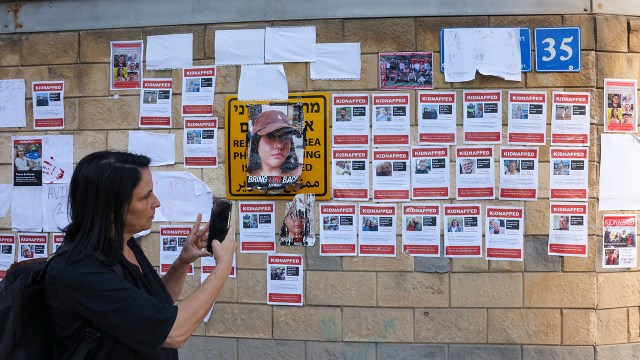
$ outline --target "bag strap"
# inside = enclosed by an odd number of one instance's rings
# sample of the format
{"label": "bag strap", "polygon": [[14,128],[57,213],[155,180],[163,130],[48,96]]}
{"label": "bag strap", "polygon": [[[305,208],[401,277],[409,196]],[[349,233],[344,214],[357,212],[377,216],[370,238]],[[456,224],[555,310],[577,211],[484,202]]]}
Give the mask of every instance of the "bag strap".
{"label": "bag strap", "polygon": [[84,332],[81,343],[79,345],[73,353],[71,360],[83,360],[88,352],[98,340],[101,334],[99,331],[90,326]]}

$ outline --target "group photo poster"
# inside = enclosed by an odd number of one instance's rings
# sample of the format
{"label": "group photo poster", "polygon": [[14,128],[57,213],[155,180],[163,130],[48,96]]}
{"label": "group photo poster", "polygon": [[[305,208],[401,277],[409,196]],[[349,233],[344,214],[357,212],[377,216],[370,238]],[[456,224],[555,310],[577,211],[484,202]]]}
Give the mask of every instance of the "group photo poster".
{"label": "group photo poster", "polygon": [[370,98],[368,94],[332,94],[332,147],[342,147],[369,146],[371,137],[370,130],[371,119],[370,110]]}
{"label": "group photo poster", "polygon": [[357,256],[357,232],[358,222],[357,205],[354,203],[322,203],[319,205],[320,217],[320,247],[319,252],[320,256]]}
{"label": "group photo poster", "polygon": [[502,141],[502,90],[463,90],[463,144],[500,144]]}
{"label": "group photo poster", "polygon": [[369,148],[353,148],[351,149],[332,149],[332,172],[331,176],[332,188],[332,198],[335,200],[360,201],[369,199],[370,174],[369,169]]}
{"label": "group photo poster", "polygon": [[440,204],[418,203],[412,204],[402,204],[402,251],[407,253],[411,256],[434,257],[439,257],[441,252],[441,213]]}
{"label": "group photo poster", "polygon": [[604,122],[604,132],[633,133],[637,133],[637,124],[638,116],[635,107],[637,95],[637,79],[604,79],[604,99],[605,103],[603,106],[604,112],[603,116]]}
{"label": "group photo poster", "polygon": [[110,46],[111,50],[110,65],[111,72],[110,76],[111,82],[110,89],[114,90],[137,89],[141,89],[141,81],[143,77],[142,58],[144,51],[144,44],[142,40],[134,41],[111,41]]}
{"label": "group photo poster", "polygon": [[499,200],[506,200],[536,201],[538,194],[538,177],[539,173],[538,158],[539,151],[537,147],[500,147],[500,181]]}
{"label": "group photo poster", "polygon": [[590,142],[589,134],[590,130],[590,93],[584,92],[552,92],[552,99],[551,141],[552,146],[556,145],[575,146],[589,146]]}
{"label": "group photo poster", "polygon": [[635,268],[637,265],[637,216],[634,214],[605,214],[603,217],[603,251],[602,268]]}
{"label": "group photo poster", "polygon": [[406,146],[410,145],[410,113],[411,109],[410,102],[411,94],[407,93],[389,93],[385,94],[372,94],[373,107],[372,132],[373,146]]}
{"label": "group photo poster", "polygon": [[418,143],[421,145],[435,144],[450,145],[456,145],[457,104],[455,91],[449,92],[418,92],[417,120],[418,126]]}
{"label": "group photo poster", "polygon": [[449,199],[450,195],[450,172],[449,167],[450,159],[448,146],[434,146],[430,147],[413,147],[411,150],[411,199]]}
{"label": "group photo poster", "polygon": [[380,65],[379,84],[380,90],[419,89],[433,89],[433,51],[427,51],[425,52],[392,52],[379,54],[379,67]]}
{"label": "group photo poster", "polygon": [[547,93],[536,91],[508,91],[508,115],[507,140],[509,144],[520,145],[546,145],[547,105]]}

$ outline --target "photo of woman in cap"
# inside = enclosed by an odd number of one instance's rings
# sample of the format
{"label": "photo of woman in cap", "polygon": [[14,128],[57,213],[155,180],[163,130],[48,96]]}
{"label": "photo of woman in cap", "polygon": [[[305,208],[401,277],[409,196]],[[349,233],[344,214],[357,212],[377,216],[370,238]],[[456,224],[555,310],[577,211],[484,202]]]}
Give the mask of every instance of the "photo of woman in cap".
{"label": "photo of woman in cap", "polygon": [[247,173],[250,176],[300,176],[302,169],[302,163],[296,153],[295,138],[299,138],[302,144],[301,134],[294,128],[291,120],[282,111],[272,110],[268,110],[263,112],[254,119],[250,143]]}

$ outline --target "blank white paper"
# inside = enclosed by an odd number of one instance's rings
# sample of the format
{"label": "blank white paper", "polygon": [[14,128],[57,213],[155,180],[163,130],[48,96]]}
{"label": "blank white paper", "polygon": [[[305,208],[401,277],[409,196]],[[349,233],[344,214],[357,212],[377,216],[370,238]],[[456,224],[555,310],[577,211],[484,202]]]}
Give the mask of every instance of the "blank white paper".
{"label": "blank white paper", "polygon": [[360,43],[325,43],[317,45],[316,61],[310,63],[310,71],[311,79],[316,80],[359,80],[361,75],[361,54]]}
{"label": "blank white paper", "polygon": [[154,186],[154,192],[162,205],[156,211],[154,221],[173,221],[194,222],[199,212],[203,215],[203,219],[207,219],[210,213],[212,201],[212,192],[208,186],[202,181],[187,171],[152,171],[153,182]]}
{"label": "blank white paper", "polygon": [[33,232],[38,232],[42,231],[43,222],[42,209],[42,186],[13,186],[11,205],[11,219],[12,231]]}
{"label": "blank white paper", "polygon": [[444,61],[445,81],[452,82],[470,81],[475,79],[476,70],[485,75],[491,75],[514,81],[521,81],[521,67],[520,32],[518,28],[456,28],[444,30],[444,49],[445,57]]}
{"label": "blank white paper", "polygon": [[5,217],[7,214],[11,201],[11,197],[13,186],[12,184],[0,184],[0,217]]}
{"label": "blank white paper", "polygon": [[601,134],[601,148],[599,210],[640,210],[640,189],[637,185],[640,172],[640,139],[637,135],[615,134]]}
{"label": "blank white paper", "polygon": [[151,158],[151,162],[150,166],[155,166],[175,164],[175,134],[161,134],[143,131],[129,131],[128,147],[128,151],[137,154],[145,155]]}
{"label": "blank white paper", "polygon": [[5,127],[26,127],[25,94],[25,79],[12,79],[10,80],[0,80],[0,128]]}
{"label": "blank white paper", "polygon": [[147,40],[146,59],[146,68],[150,70],[169,69],[179,69],[193,66],[193,34],[173,34],[171,35],[166,35],[148,36]]}
{"label": "blank white paper", "polygon": [[249,29],[245,30],[215,30],[215,65],[243,65],[264,64],[265,48],[265,29]]}
{"label": "blank white paper", "polygon": [[249,100],[288,100],[288,85],[283,65],[279,64],[272,65],[243,65],[241,68],[241,73],[239,82],[238,99],[242,101]]}
{"label": "blank white paper", "polygon": [[300,27],[267,27],[265,35],[265,63],[288,62],[312,62],[316,60],[316,30],[315,26],[302,26]]}

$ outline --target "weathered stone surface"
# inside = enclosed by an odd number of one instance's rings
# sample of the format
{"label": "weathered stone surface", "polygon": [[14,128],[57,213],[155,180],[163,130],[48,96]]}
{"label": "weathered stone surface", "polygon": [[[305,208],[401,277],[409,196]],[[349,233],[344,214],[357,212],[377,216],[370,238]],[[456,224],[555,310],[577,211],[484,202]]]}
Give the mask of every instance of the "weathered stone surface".
{"label": "weathered stone surface", "polygon": [[305,253],[305,265],[308,270],[320,270],[337,271],[341,270],[342,262],[341,257],[333,256],[319,256],[319,246],[315,246],[313,247],[307,247]]}
{"label": "weathered stone surface", "polygon": [[562,26],[567,27],[571,27],[575,26],[580,27],[581,33],[581,44],[582,50],[591,50],[595,49],[595,17],[592,15],[562,15],[563,21]]}
{"label": "weathered stone surface", "polygon": [[563,335],[562,344],[565,345],[595,345],[596,329],[596,319],[595,310],[562,309]]}
{"label": "weathered stone surface", "polygon": [[111,50],[110,45],[110,41],[118,41],[141,40],[142,36],[141,29],[137,28],[132,28],[128,29],[105,29],[85,31],[79,32],[80,46],[79,45],[80,63],[110,63]]}
{"label": "weathered stone surface", "polygon": [[[485,27],[489,26],[489,18],[486,16],[468,16],[466,17],[421,17],[416,19],[416,35],[417,49],[424,51],[439,51],[441,39],[440,38],[440,32],[441,28],[456,28],[479,27]],[[434,68],[439,66],[439,64],[437,65],[434,61]]]}
{"label": "weathered stone surface", "polygon": [[[526,73],[526,82],[528,87],[545,88],[582,86],[587,87],[591,86],[596,87],[596,80],[594,76],[596,69],[596,53],[593,51],[582,51],[581,56],[581,70],[578,72],[538,72],[534,71]],[[550,107],[547,112],[551,113]]]}
{"label": "weathered stone surface", "polygon": [[[41,65],[64,64],[74,64],[78,62],[79,35],[75,32],[46,32],[44,33],[34,33],[22,35],[21,40],[21,65]],[[55,54],[55,56],[50,55]]]}
{"label": "weathered stone surface", "polygon": [[376,345],[373,343],[355,343],[333,342],[313,342],[311,341],[306,343],[306,360],[328,360],[347,359],[370,360],[376,360]]}
{"label": "weathered stone surface", "polygon": [[434,360],[447,360],[447,349],[446,345],[409,344],[389,344],[381,343],[377,345],[377,359],[392,359],[415,360],[421,360],[425,359]]}
{"label": "weathered stone surface", "polygon": [[81,159],[87,155],[94,152],[102,150],[106,150],[107,146],[106,135],[107,135],[105,131],[82,131],[74,134],[74,163],[76,163]]}
{"label": "weathered stone surface", "polygon": [[634,306],[628,308],[629,320],[629,342],[640,342],[640,309]]}
{"label": "weathered stone surface", "polygon": [[578,359],[583,360],[594,360],[594,348],[590,346],[523,346],[523,360],[549,359],[560,360],[574,360]]}
{"label": "weathered stone surface", "polygon": [[489,21],[489,26],[494,27],[521,27],[533,29],[537,28],[556,27],[562,26],[562,16],[555,16],[543,15],[539,16],[535,15],[527,15],[525,16],[490,16]]}
{"label": "weathered stone surface", "polygon": [[487,313],[485,309],[451,309],[421,308],[415,310],[414,318],[415,324],[415,342],[443,343],[482,343],[486,342],[487,321]]}
{"label": "weathered stone surface", "polygon": [[[238,340],[234,339],[199,336],[191,336],[188,340],[184,347],[179,350],[179,356],[184,359],[197,360],[220,359],[227,359],[232,360],[238,358]],[[240,340],[244,342],[249,340]]]}
{"label": "weathered stone surface", "polygon": [[[378,273],[377,284],[378,299],[377,306],[404,307],[447,307],[449,303],[449,279],[448,274],[403,273]],[[402,296],[397,296],[400,294],[405,294]]]}
{"label": "weathered stone surface", "polygon": [[640,52],[640,18],[632,17],[629,20],[629,52]]}
{"label": "weathered stone surface", "polygon": [[615,309],[596,310],[596,345],[602,345],[626,343],[628,340],[628,312],[627,308],[619,308]]}
{"label": "weathered stone surface", "polygon": [[603,84],[605,78],[636,78],[640,77],[640,54],[634,53],[622,53],[598,52],[596,56],[597,70],[597,84]]}
{"label": "weathered stone surface", "polygon": [[0,35],[0,66],[20,66],[20,34],[8,34],[6,35]]}
{"label": "weathered stone surface", "polygon": [[451,276],[451,307],[522,307],[522,273],[453,273]]}
{"label": "weathered stone surface", "polygon": [[344,38],[345,42],[361,42],[361,53],[373,53],[399,51],[412,51],[416,49],[415,36],[415,20],[411,18],[394,18],[382,19],[348,19],[344,21]]}
{"label": "weathered stone surface", "polygon": [[597,275],[598,287],[598,309],[616,308],[621,307],[640,306],[640,273],[636,272],[617,272],[615,273],[602,273]]}
{"label": "weathered stone surface", "polygon": [[351,308],[343,307],[342,336],[343,341],[389,342],[412,342],[414,337],[413,328],[413,310],[409,309],[389,308]]}
{"label": "weathered stone surface", "polygon": [[524,276],[524,307],[545,308],[595,308],[596,302],[596,275],[587,273],[526,273]]}
{"label": "weathered stone surface", "polygon": [[465,360],[469,359],[480,360],[521,360],[521,350],[520,346],[498,345],[451,345],[449,348],[449,360]]}
{"label": "weathered stone surface", "polygon": [[329,341],[341,341],[341,311],[339,307],[319,307],[315,306],[293,307],[283,307],[274,307],[273,322],[273,328],[274,338],[279,339],[306,340]]}
{"label": "weathered stone surface", "polygon": [[296,360],[305,358],[305,343],[301,341],[267,340],[243,339],[238,339],[238,359],[253,360]]}
{"label": "weathered stone surface", "polygon": [[627,16],[599,15],[595,15],[595,21],[596,27],[595,31],[596,37],[596,50],[603,51],[626,52],[628,41],[627,20]]}
{"label": "weathered stone surface", "polygon": [[[595,271],[596,267],[596,262],[597,246],[596,244],[597,242],[593,235],[588,236],[587,249],[587,257],[563,257],[563,270],[566,272],[579,271],[577,272],[590,271]],[[592,209],[593,203],[597,203],[597,201],[590,201],[589,204],[590,219],[589,220],[590,223],[589,228],[591,228],[593,219],[591,219]]]}
{"label": "weathered stone surface", "polygon": [[489,261],[489,272],[520,272],[524,271],[524,261],[511,261],[497,260]]}
{"label": "weathered stone surface", "polygon": [[265,303],[267,298],[266,291],[266,285],[267,279],[266,270],[245,270],[239,269],[237,272],[237,280],[238,302],[243,303],[257,303],[261,304]]}
{"label": "weathered stone surface", "polygon": [[[0,67],[0,79],[25,79],[25,95],[27,99],[31,99],[32,95],[31,86],[33,81],[49,80],[48,67],[44,66],[31,66],[27,67]],[[29,109],[29,106],[26,107]],[[3,127],[3,131],[5,130]]]}
{"label": "weathered stone surface", "polygon": [[525,203],[525,212],[526,216],[525,227],[525,235],[548,235],[549,231],[549,216],[550,206],[548,200],[539,198],[538,201]]}
{"label": "weathered stone surface", "polygon": [[123,129],[133,129],[137,128],[139,112],[139,97],[129,96],[124,97],[111,98],[80,98],[78,104],[79,108],[79,130],[93,130],[100,129],[104,130]]}
{"label": "weathered stone surface", "polygon": [[547,344],[549,345],[560,344],[561,340],[561,316],[559,310],[527,309],[488,309],[488,343],[494,343],[517,344]]}
{"label": "weathered stone surface", "polygon": [[446,273],[451,271],[451,262],[450,258],[436,257],[438,258],[428,257],[414,257],[414,269],[416,272],[437,273]]}
{"label": "weathered stone surface", "polygon": [[272,307],[265,305],[257,305],[237,304],[217,303],[212,312],[210,320],[206,326],[206,332],[207,336],[241,337],[246,338],[272,338]]}
{"label": "weathered stone surface", "polygon": [[339,272],[317,271],[307,271],[306,278],[307,282],[306,293],[307,304],[324,305],[353,306],[376,306],[376,277],[375,273],[359,272]]}
{"label": "weathered stone surface", "polygon": [[[392,258],[388,257],[364,257],[360,256],[356,257],[343,257],[343,271],[413,271],[413,258],[407,254],[398,253],[397,256]],[[399,243],[397,249],[401,249]]]}
{"label": "weathered stone surface", "polygon": [[618,360],[622,359],[629,360],[640,360],[640,344],[625,344],[621,345],[612,345],[596,346],[596,360]]}
{"label": "weathered stone surface", "polygon": [[488,271],[489,266],[488,260],[480,257],[476,258],[451,258],[451,273],[460,272],[481,272]]}

